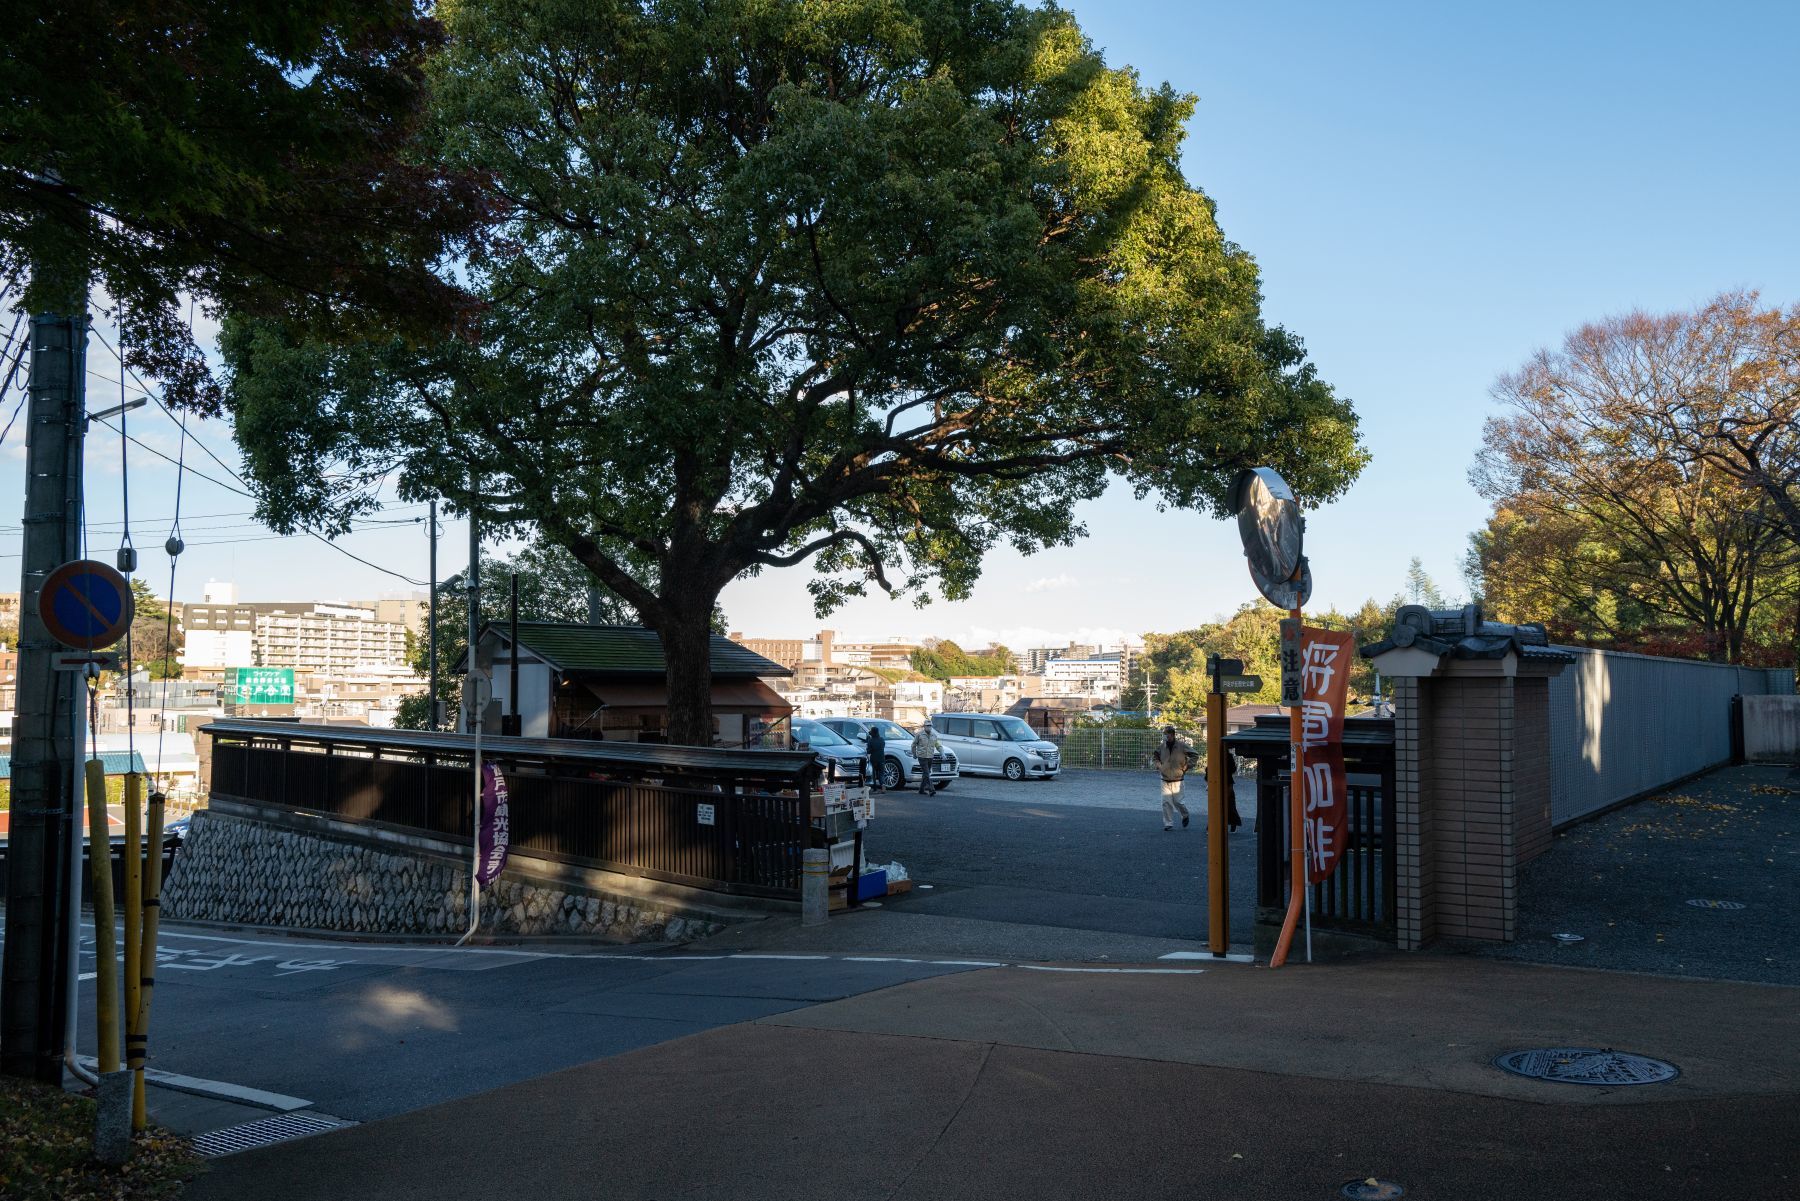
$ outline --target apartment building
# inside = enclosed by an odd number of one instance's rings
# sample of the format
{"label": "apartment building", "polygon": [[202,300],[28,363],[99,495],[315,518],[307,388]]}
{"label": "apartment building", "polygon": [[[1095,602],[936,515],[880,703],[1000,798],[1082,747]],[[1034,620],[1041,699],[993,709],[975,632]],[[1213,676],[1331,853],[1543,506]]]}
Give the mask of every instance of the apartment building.
{"label": "apartment building", "polygon": [[1091,653],[1082,656],[1056,657],[1047,660],[1042,671],[1047,696],[1079,696],[1107,702],[1116,701],[1124,683],[1122,676],[1124,659],[1121,652]]}
{"label": "apartment building", "polygon": [[326,604],[305,606],[271,605],[255,607],[255,666],[280,666],[316,675],[341,676],[366,665],[406,663],[406,630],[402,624],[378,621],[374,609]]}

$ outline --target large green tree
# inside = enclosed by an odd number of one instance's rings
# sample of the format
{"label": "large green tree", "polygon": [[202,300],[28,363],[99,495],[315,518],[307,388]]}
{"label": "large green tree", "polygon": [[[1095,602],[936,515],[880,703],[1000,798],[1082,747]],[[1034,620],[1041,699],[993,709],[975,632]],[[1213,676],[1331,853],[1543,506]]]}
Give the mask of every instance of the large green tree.
{"label": "large green tree", "polygon": [[330,348],[272,323],[233,322],[224,339],[234,414],[266,517],[282,528],[343,524],[391,479],[411,498],[435,493],[500,529],[529,521],[562,545],[661,634],[669,667],[672,741],[708,739],[708,622],[721,589],[739,575],[811,561],[820,612],[874,585],[895,593],[966,596],[996,542],[1028,551],[1079,537],[1075,502],[1101,494],[1112,476],[1156,503],[1218,511],[1233,473],[1249,463],[1275,463],[1310,503],[1340,494],[1365,461],[1351,407],[1318,378],[1296,337],[1263,321],[1255,262],[1220,232],[1212,202],[1182,176],[1178,155],[1193,99],[1106,65],[1067,12],[998,0],[536,0],[470,0],[440,9],[451,39],[435,66],[434,154],[450,167],[484,176],[506,211],[486,244],[454,271],[485,299],[477,338]]}
{"label": "large green tree", "polygon": [[186,297],[197,296],[302,322],[316,331],[375,317],[421,329],[447,324],[466,308],[467,295],[456,281],[429,268],[457,246],[479,195],[472,180],[405,153],[424,113],[426,56],[442,41],[441,27],[416,0],[299,0],[269,5],[226,0],[66,0],[53,6],[9,6],[0,51],[0,295],[27,312],[83,313],[91,282],[115,303],[128,361],[165,381],[171,400],[211,410],[218,391],[188,327]]}

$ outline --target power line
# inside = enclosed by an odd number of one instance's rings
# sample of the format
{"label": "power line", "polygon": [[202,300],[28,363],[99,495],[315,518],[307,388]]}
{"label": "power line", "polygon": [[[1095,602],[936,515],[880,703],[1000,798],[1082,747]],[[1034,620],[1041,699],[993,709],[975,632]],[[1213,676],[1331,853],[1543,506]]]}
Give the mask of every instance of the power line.
{"label": "power line", "polygon": [[252,493],[233,486],[204,473],[126,433],[109,419],[95,418],[103,424],[142,449],[176,466],[179,471],[194,475],[226,490],[249,499],[256,499]]}
{"label": "power line", "polygon": [[[315,531],[307,530],[305,534],[345,556],[372,569],[417,587],[425,587],[425,583],[356,555]],[[96,329],[94,335],[119,363],[122,375],[127,374],[162,411],[174,421],[177,417],[160,396],[151,391],[141,378],[124,360],[121,352],[110,344]],[[183,420],[181,426],[184,438],[188,438],[232,477],[248,487],[247,483],[234,467],[224,461],[196,436],[190,435]],[[177,461],[177,466],[239,494],[255,500],[253,493],[229,486]],[[140,446],[164,458],[169,457],[139,442]]]}
{"label": "power line", "polygon": [[[164,413],[172,419],[176,416],[159,395],[151,391],[146,383],[124,360],[121,352],[110,344],[96,328],[94,335],[119,363],[122,376],[127,374]],[[248,484],[234,467],[227,463],[195,435],[190,433],[188,437],[217,464],[240,483]]]}

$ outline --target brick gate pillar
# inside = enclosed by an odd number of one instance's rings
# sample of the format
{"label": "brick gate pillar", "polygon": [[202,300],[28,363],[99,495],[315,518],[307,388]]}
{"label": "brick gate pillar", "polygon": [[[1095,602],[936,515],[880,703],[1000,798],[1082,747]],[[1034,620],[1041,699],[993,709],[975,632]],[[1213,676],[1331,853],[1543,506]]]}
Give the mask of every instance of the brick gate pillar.
{"label": "brick gate pillar", "polygon": [[1548,682],[1572,656],[1548,646],[1541,627],[1506,626],[1482,621],[1478,609],[1435,613],[1412,605],[1401,609],[1390,637],[1362,652],[1394,683],[1395,731],[1396,916],[1398,945],[1415,950],[1443,937],[1511,942],[1516,933],[1517,867],[1547,846],[1550,834],[1548,771]]}

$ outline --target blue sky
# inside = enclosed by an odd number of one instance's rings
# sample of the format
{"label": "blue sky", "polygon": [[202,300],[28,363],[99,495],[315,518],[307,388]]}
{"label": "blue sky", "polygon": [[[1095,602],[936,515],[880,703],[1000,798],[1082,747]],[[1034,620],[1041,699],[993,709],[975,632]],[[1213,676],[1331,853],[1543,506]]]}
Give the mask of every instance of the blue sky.
{"label": "blue sky", "polygon": [[[1800,4],[1222,4],[1114,2],[1070,6],[1109,60],[1201,97],[1184,156],[1188,176],[1216,199],[1225,233],[1255,255],[1263,272],[1267,317],[1301,334],[1325,378],[1355,402],[1374,461],[1347,497],[1310,515],[1308,538],[1319,602],[1347,606],[1394,593],[1414,554],[1451,594],[1462,591],[1461,555],[1487,509],[1465,481],[1495,377],[1579,323],[1626,310],[1686,308],[1726,288],[1758,287],[1771,302],[1800,302],[1800,235],[1796,235],[1800,132]],[[1041,637],[1183,628],[1228,613],[1254,597],[1231,526],[1192,514],[1160,513],[1120,491],[1081,509],[1090,538],[1028,559],[997,551],[970,601],[924,607],[872,597],[820,621],[812,615],[802,567],[735,583],[723,598],[732,627],[768,636],[807,634],[823,624],[857,635],[925,634],[1026,644]],[[184,555],[177,595],[194,600],[205,577],[235,578],[250,599],[373,596],[407,586],[313,543],[224,541],[259,531],[224,528]],[[423,528],[397,525],[351,535],[346,548],[419,579],[426,567]],[[91,509],[96,519],[117,519],[117,439],[101,433],[92,440]],[[133,467],[135,515],[167,517],[173,470]],[[190,513],[246,513],[243,498],[191,479],[183,508]],[[0,488],[22,495],[17,430],[0,449]],[[450,571],[466,560],[462,531],[449,526],[443,560]],[[145,416],[143,436],[173,453],[173,426]],[[228,432],[214,427],[201,436],[230,459]],[[160,544],[167,522],[138,535],[140,547]],[[17,534],[0,530],[0,555],[17,553]],[[116,378],[116,366],[96,347],[94,367]]]}

